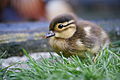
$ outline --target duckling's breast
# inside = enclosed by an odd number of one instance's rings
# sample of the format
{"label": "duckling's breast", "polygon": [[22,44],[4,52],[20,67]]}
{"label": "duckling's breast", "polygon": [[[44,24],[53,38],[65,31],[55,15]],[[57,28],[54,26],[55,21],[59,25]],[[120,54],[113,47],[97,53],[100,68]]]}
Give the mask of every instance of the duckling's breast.
{"label": "duckling's breast", "polygon": [[61,52],[59,51],[63,52],[61,51],[66,51],[68,47],[68,45],[65,39],[55,38],[56,37],[51,37],[49,41],[49,42],[51,46],[56,52]]}
{"label": "duckling's breast", "polygon": [[[78,50],[78,44],[74,41],[64,40],[66,39],[59,39],[61,38],[58,39],[54,37],[51,37],[49,41],[49,42],[51,46],[54,50],[56,52],[59,54],[61,53],[66,57],[73,56],[71,55],[76,55],[76,54],[80,56],[84,56],[83,52],[87,51],[86,50],[83,46],[85,45],[81,45]],[[71,44],[71,42],[72,42],[72,43]],[[74,43],[75,42],[75,45]],[[79,45],[80,45],[80,44],[79,43]]]}

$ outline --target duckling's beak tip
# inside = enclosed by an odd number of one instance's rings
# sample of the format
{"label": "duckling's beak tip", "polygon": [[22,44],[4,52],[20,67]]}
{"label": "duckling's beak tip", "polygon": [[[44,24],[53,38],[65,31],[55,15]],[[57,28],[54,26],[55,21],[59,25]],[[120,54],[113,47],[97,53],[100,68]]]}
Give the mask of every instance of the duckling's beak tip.
{"label": "duckling's beak tip", "polygon": [[43,37],[45,38],[49,38],[56,35],[55,34],[55,33],[51,31],[50,31]]}

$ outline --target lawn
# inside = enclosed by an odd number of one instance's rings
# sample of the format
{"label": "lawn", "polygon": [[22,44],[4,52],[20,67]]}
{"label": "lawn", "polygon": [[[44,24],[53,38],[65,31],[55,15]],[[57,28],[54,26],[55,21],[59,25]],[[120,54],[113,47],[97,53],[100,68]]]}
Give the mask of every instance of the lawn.
{"label": "lawn", "polygon": [[30,57],[27,51],[23,49],[23,51],[29,60],[27,62],[23,63],[15,63],[18,64],[26,64],[30,67],[25,69],[21,68],[11,68],[9,67],[13,65],[11,65],[5,68],[1,69],[0,70],[0,76],[1,80],[120,80],[120,47],[120,42],[118,41],[119,42],[115,42],[113,47],[107,48],[99,52],[99,54],[95,62],[94,62],[92,57],[90,55],[86,54],[87,58],[85,59],[79,59],[78,56],[73,56],[68,59],[69,58],[62,57],[64,56],[58,57],[54,56],[50,53],[51,54],[51,58],[43,58],[43,56],[41,61],[36,61]]}

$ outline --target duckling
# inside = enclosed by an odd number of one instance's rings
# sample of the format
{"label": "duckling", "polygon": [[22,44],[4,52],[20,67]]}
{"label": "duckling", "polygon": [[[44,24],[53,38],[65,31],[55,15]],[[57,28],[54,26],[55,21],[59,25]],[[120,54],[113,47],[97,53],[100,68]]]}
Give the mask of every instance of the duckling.
{"label": "duckling", "polygon": [[74,15],[68,14],[64,14],[60,15],[56,17],[52,20],[50,24],[49,29],[50,32],[46,34],[46,38],[49,38],[49,42],[51,46],[54,50],[56,52],[57,52],[60,56],[62,52],[63,56],[68,57],[73,56],[71,55],[76,55],[80,57],[85,57],[85,53],[88,52],[93,55],[96,55],[100,49],[101,50],[104,47],[108,46],[110,42],[109,38],[105,31],[100,27],[94,23],[88,21],[82,20],[78,20]]}

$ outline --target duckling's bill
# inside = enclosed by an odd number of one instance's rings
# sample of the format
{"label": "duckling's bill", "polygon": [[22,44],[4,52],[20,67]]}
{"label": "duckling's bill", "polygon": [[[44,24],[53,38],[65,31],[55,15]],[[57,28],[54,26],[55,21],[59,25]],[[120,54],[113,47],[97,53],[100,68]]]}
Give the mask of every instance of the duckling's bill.
{"label": "duckling's bill", "polygon": [[56,35],[55,34],[53,31],[49,31],[45,36],[47,38],[49,38]]}

